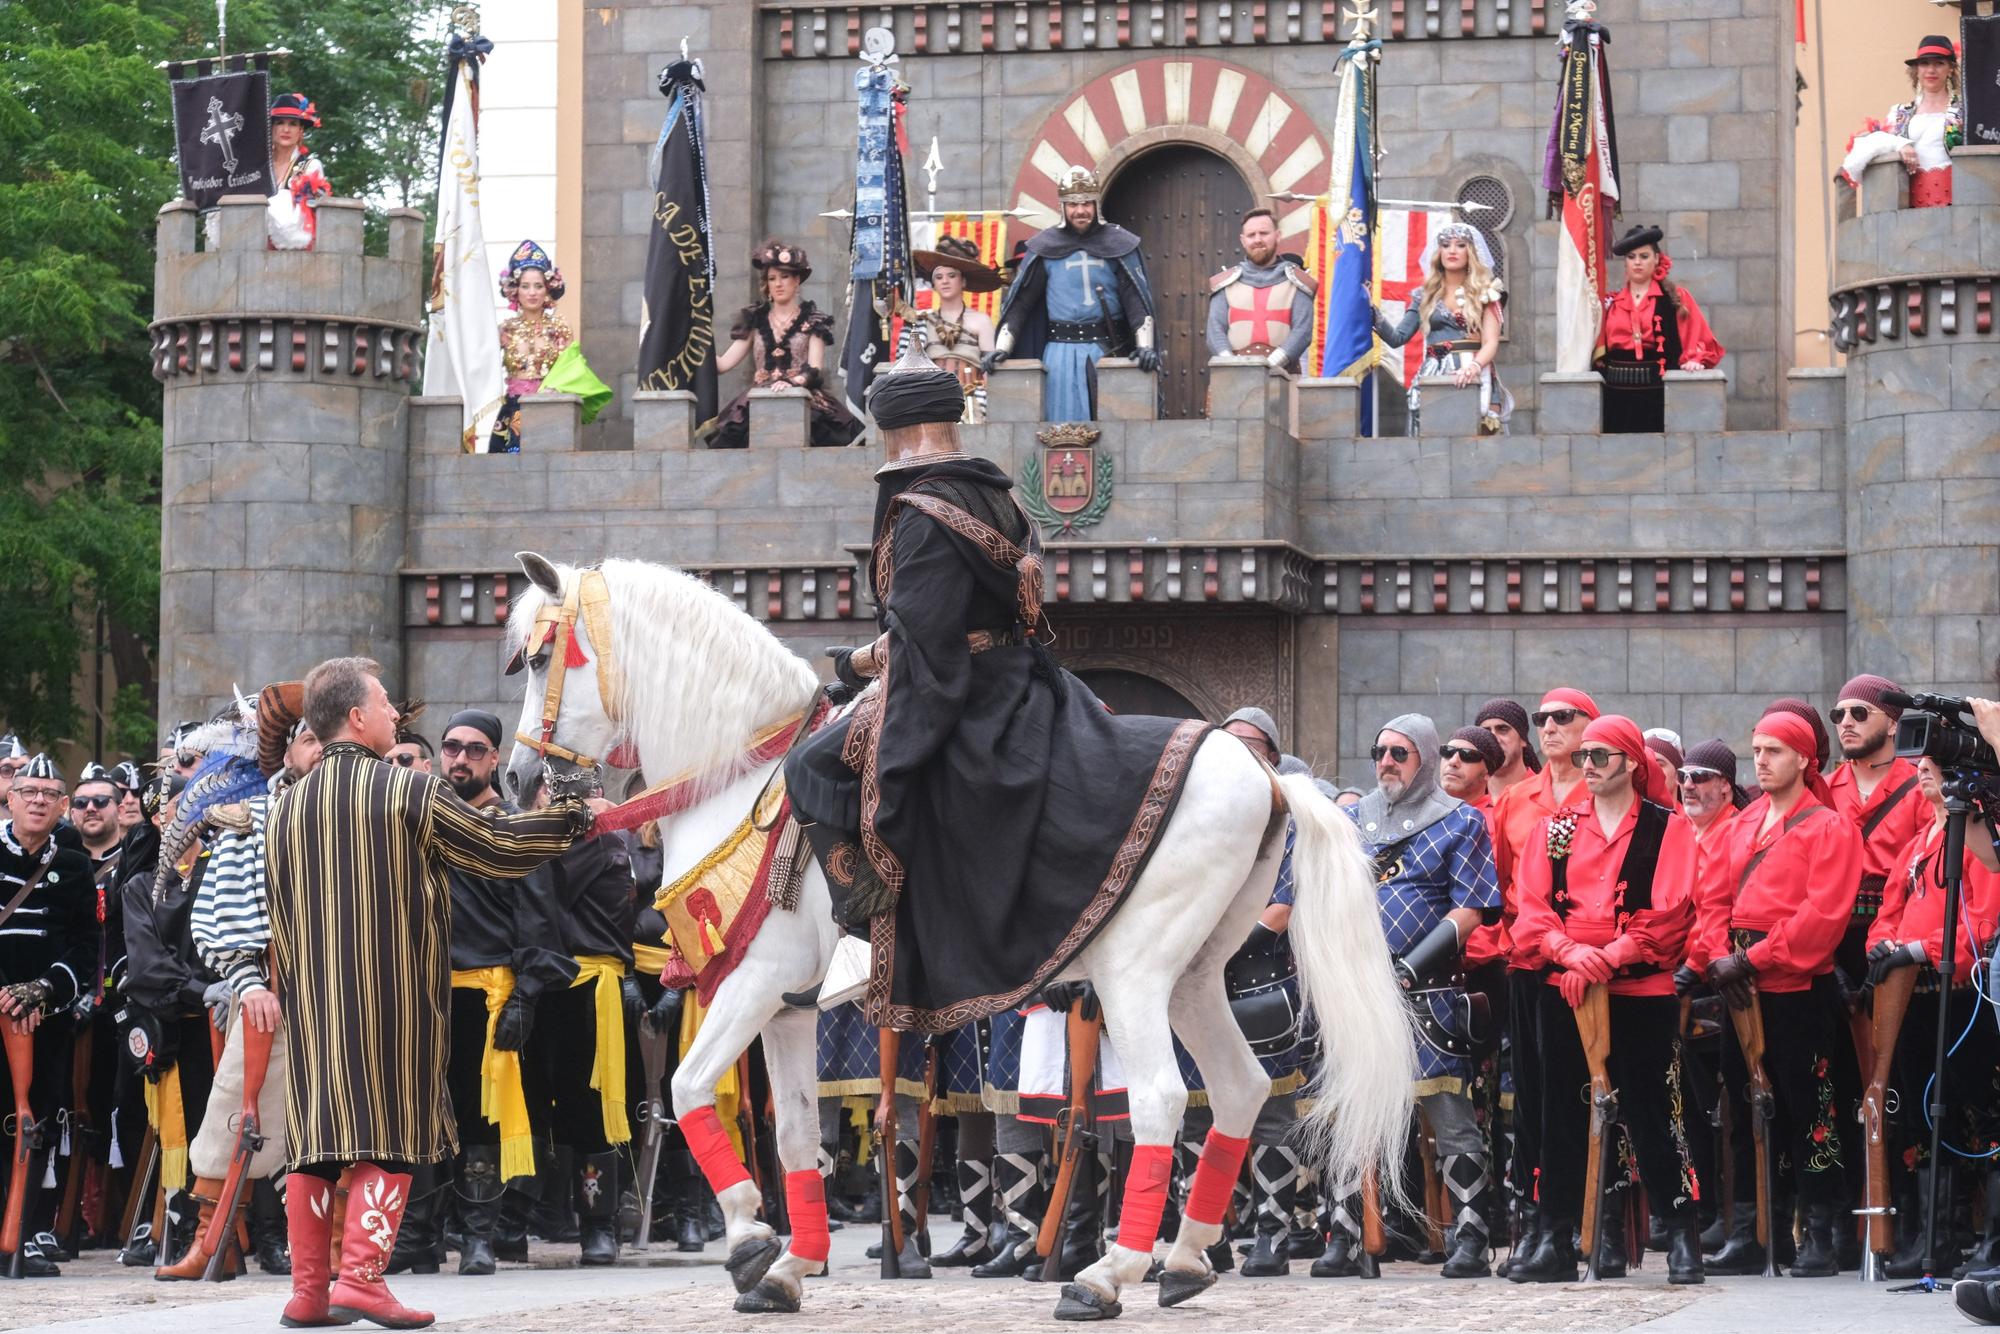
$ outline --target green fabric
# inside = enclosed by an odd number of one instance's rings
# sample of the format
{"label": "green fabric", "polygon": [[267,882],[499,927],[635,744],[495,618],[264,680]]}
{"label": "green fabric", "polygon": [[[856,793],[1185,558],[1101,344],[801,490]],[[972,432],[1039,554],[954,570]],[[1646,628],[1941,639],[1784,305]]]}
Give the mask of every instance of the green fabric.
{"label": "green fabric", "polygon": [[540,385],[539,392],[575,394],[582,399],[582,423],[589,424],[613,398],[615,392],[595,375],[582,355],[580,346],[573,342],[558,356]]}

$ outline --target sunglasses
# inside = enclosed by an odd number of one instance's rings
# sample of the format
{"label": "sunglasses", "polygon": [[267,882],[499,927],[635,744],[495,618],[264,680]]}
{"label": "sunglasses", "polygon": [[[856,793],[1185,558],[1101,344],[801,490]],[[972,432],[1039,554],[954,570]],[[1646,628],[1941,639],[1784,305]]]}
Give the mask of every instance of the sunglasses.
{"label": "sunglasses", "polygon": [[12,794],[25,802],[33,802],[54,803],[62,800],[66,794],[59,788],[30,787],[17,784],[11,790]]}
{"label": "sunglasses", "polygon": [[394,754],[386,757],[389,762],[399,767],[409,768],[413,766],[418,757],[411,754]]}
{"label": "sunglasses", "polygon": [[118,799],[111,796],[98,795],[100,796],[76,797],[71,800],[74,807],[85,810],[103,809],[112,806]]}
{"label": "sunglasses", "polygon": [[463,743],[453,740],[445,740],[441,746],[441,752],[448,757],[461,755],[476,762],[482,760],[494,752],[495,748],[481,742]]}
{"label": "sunglasses", "polygon": [[1719,771],[1697,766],[1690,766],[1677,769],[1677,777],[1682,784],[1695,785],[1722,778]]}
{"label": "sunglasses", "polygon": [[1866,721],[1875,711],[1869,705],[1858,705],[1834,708],[1829,711],[1829,718],[1836,726],[1850,720],[1858,724]]}
{"label": "sunglasses", "polygon": [[1413,752],[1410,747],[1376,745],[1371,748],[1370,753],[1371,760],[1378,762],[1386,755],[1399,765],[1406,763],[1411,759]]}
{"label": "sunglasses", "polygon": [[1484,763],[1484,757],[1474,748],[1451,745],[1440,746],[1440,757],[1447,760],[1454,759],[1467,763]]}
{"label": "sunglasses", "polygon": [[1581,710],[1570,708],[1563,708],[1554,710],[1534,712],[1530,717],[1531,723],[1538,729],[1553,721],[1559,726],[1568,726],[1584,715]]}
{"label": "sunglasses", "polygon": [[1580,748],[1572,753],[1572,762],[1580,767],[1586,766],[1601,769],[1609,768],[1613,757],[1623,757],[1623,752],[1600,746],[1601,747]]}

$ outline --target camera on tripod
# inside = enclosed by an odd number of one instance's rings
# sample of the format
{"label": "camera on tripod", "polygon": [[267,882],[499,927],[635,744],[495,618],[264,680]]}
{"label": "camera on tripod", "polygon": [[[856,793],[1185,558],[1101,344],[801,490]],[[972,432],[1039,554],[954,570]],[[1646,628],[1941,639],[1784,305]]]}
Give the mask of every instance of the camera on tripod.
{"label": "camera on tripod", "polygon": [[1968,720],[1971,710],[1964,698],[1925,693],[1883,692],[1883,703],[1904,709],[1895,734],[1896,755],[1910,760],[1928,756],[1946,775],[1946,797],[1962,794],[1966,799],[1986,803],[2000,799],[2000,756]]}

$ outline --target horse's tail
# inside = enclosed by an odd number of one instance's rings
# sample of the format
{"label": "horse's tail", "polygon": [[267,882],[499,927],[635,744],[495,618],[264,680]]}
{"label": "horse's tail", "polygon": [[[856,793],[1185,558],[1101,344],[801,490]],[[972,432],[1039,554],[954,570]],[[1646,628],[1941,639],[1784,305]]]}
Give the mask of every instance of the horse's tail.
{"label": "horse's tail", "polygon": [[1373,874],[1352,821],[1303,774],[1279,779],[1296,825],[1293,866],[1296,899],[1288,931],[1304,994],[1308,1021],[1316,1020],[1323,1049],[1319,1067],[1304,1095],[1313,1103],[1303,1122],[1306,1146],[1321,1165],[1333,1199],[1354,1192],[1365,1172],[1374,1171],[1384,1201],[1401,1199],[1400,1175],[1412,1112],[1416,1068],[1413,1024],[1394,972],[1379,918]]}

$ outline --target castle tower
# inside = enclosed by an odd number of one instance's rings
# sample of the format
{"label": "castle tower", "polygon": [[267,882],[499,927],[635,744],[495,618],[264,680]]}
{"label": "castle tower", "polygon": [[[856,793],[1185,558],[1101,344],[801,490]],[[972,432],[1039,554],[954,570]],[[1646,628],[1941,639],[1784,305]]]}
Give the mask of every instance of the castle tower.
{"label": "castle tower", "polygon": [[1847,430],[1848,662],[1851,670],[1884,674],[1912,688],[1991,694],[2000,630],[2000,343],[1993,304],[2000,256],[2000,159],[1993,148],[1961,149],[1954,154],[1955,203],[1946,208],[1907,208],[1908,182],[1900,162],[1875,163],[1864,175],[1859,216],[1841,222],[1836,238],[1836,276],[1832,298],[1835,342],[1847,355]]}
{"label": "castle tower", "polygon": [[423,217],[414,209],[390,212],[387,256],[364,255],[362,203],[332,198],[321,203],[314,251],[267,250],[263,196],[223,197],[213,246],[199,247],[200,215],[186,200],[167,204],[158,215],[152,371],[164,384],[160,710],[164,720],[206,716],[238,685],[248,693],[271,681],[296,677],[326,657],[357,653],[380,660],[392,688],[402,676],[397,573],[404,550],[408,395],[419,369]]}

